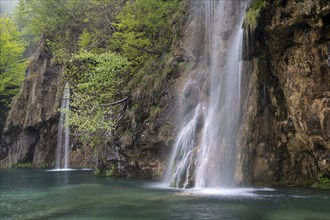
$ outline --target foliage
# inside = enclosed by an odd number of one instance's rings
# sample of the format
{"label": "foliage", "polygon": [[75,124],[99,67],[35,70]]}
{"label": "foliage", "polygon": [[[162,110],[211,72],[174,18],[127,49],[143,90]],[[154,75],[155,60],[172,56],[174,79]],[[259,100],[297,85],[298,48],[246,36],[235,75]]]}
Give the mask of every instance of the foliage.
{"label": "foliage", "polygon": [[30,162],[26,162],[18,163],[12,165],[11,168],[49,168],[54,167],[55,163],[54,161],[50,163],[46,163],[34,164]]}
{"label": "foliage", "polygon": [[173,14],[177,5],[177,0],[171,0],[167,1],[161,0],[136,0],[134,1],[128,1],[124,8],[117,16],[117,22],[113,25],[118,31],[114,33],[109,43],[110,49],[120,52],[120,53],[131,61],[135,71],[140,68],[144,62],[152,57],[156,58],[160,56],[165,52],[169,50],[169,46],[172,38],[170,29],[171,27],[167,24],[169,15]]}
{"label": "foliage", "polygon": [[33,164],[28,162],[29,163],[18,163],[13,165],[12,168],[32,168],[33,166]]}
{"label": "foliage", "polygon": [[256,29],[257,25],[258,19],[262,10],[267,7],[268,1],[266,0],[252,0],[252,4],[251,5],[248,9],[245,15],[244,22],[243,26],[249,27],[250,30],[253,31]]}
{"label": "foliage", "polygon": [[25,49],[26,45],[21,39],[21,35],[16,26],[10,18],[4,16],[0,18],[0,58],[0,134],[2,131],[2,127],[6,118],[6,114],[9,108],[12,99],[19,91],[20,86],[22,81],[24,77],[24,73],[26,66],[26,62],[23,58],[23,53]]}
{"label": "foliage", "polygon": [[109,167],[111,168],[106,171],[106,176],[111,177],[116,175],[117,168],[115,168],[117,167],[113,165]]}
{"label": "foliage", "polygon": [[[82,6],[82,1],[49,0],[45,1],[35,0],[21,0],[18,5],[17,9],[16,18],[19,24],[22,29],[22,32],[26,38],[32,41],[37,42],[40,36],[44,35],[47,36],[47,40],[56,41],[58,45],[50,45],[56,48],[60,47],[60,46],[64,48],[66,42],[73,38],[74,33],[79,33],[79,28],[82,24],[81,15],[82,17],[82,10],[76,10]],[[58,38],[57,42],[55,39]],[[70,46],[69,44],[66,45]]]}
{"label": "foliage", "polygon": [[73,56],[67,67],[66,78],[70,84],[72,89],[69,117],[68,123],[75,128],[78,133],[84,134],[80,137],[94,140],[94,145],[103,144],[99,142],[103,134],[112,130],[113,126],[111,117],[113,116],[113,110],[112,106],[106,105],[116,100],[115,96],[119,94],[119,88],[122,82],[121,78],[125,73],[128,64],[127,60],[118,54],[112,52],[108,52],[97,54],[85,51],[81,51]]}
{"label": "foliage", "polygon": [[90,0],[49,0],[45,1],[35,0],[20,0],[17,10],[16,17],[25,36],[31,40],[38,41],[39,37],[45,35],[51,48],[53,53],[58,56],[67,56],[62,59],[66,59],[70,53],[78,49],[78,40],[81,36],[82,33],[89,33],[91,36],[88,42],[85,41],[84,46],[95,46],[102,42],[109,37],[114,30],[112,23],[115,16],[123,5],[124,0],[100,0],[96,1]]}
{"label": "foliage", "polygon": [[326,177],[321,177],[320,179],[319,177],[318,183],[321,184],[330,186],[330,179]]}
{"label": "foliage", "polygon": [[[128,58],[131,63],[129,71],[131,73],[127,76],[125,90],[134,94],[133,97],[135,103],[139,102],[140,108],[138,115],[144,114],[149,107],[156,104],[153,100],[158,100],[162,90],[166,84],[164,82],[172,70],[168,68],[172,65],[168,63],[170,50],[174,39],[176,39],[180,32],[184,20],[183,18],[186,11],[186,1],[170,0],[166,1],[148,0],[138,0],[136,1],[128,1],[128,3],[117,17],[117,21],[114,25],[118,30],[113,35],[109,42],[109,49],[117,51],[122,55]],[[143,100],[136,100],[142,98],[143,96]]]}
{"label": "foliage", "polygon": [[[1,50],[0,59],[0,91],[1,97],[11,97],[17,93],[20,85],[24,77],[24,72],[26,67],[26,63],[22,56],[26,45],[21,39],[21,35],[17,29],[16,25],[12,22],[10,18],[4,17],[0,17],[0,24],[1,22],[0,31],[0,52]],[[7,98],[3,99],[1,98],[0,103],[8,106],[11,100]]]}
{"label": "foliage", "polygon": [[319,177],[316,183],[315,183],[310,187],[321,189],[325,189],[329,190],[330,188],[330,178],[326,176],[322,176],[324,177]]}

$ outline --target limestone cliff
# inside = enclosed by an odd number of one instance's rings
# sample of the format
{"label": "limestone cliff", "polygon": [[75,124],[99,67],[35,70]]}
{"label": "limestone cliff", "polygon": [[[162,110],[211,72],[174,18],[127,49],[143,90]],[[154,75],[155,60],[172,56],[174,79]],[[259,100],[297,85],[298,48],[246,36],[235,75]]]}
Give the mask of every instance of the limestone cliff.
{"label": "limestone cliff", "polygon": [[243,145],[245,149],[240,152],[238,165],[237,178],[255,183],[270,184],[308,184],[320,177],[330,175],[330,68],[327,60],[330,53],[330,2],[319,0],[306,0],[302,1],[286,0],[275,0],[263,11],[253,38],[253,58],[251,62],[253,66],[248,96],[248,110],[245,116],[246,122],[242,128]]}
{"label": "limestone cliff", "polygon": [[62,66],[56,63],[47,47],[45,38],[41,38],[38,48],[27,69],[25,79],[20,93],[13,102],[6,123],[3,135],[3,145],[1,148],[1,165],[6,166],[21,163],[32,162],[36,165],[40,164],[49,163],[54,160],[54,155],[56,144],[58,118],[59,114],[58,111],[60,98],[59,97],[58,89],[61,85],[62,72]]}

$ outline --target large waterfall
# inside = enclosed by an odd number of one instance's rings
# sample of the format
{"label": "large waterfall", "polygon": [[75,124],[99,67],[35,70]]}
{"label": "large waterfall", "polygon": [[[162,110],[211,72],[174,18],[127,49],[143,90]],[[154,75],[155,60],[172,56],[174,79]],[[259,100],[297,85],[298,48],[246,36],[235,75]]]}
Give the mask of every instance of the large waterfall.
{"label": "large waterfall", "polygon": [[67,82],[65,85],[61,107],[62,110],[60,115],[60,119],[58,127],[57,147],[56,150],[56,169],[68,169],[69,167],[69,126],[65,126],[65,119],[66,121],[68,116],[67,113],[68,109],[69,111],[70,97],[70,92],[69,85]]}
{"label": "large waterfall", "polygon": [[191,1],[191,19],[195,25],[189,25],[188,28],[194,28],[197,24],[203,26],[201,31],[191,31],[192,35],[204,35],[198,37],[190,36],[201,40],[199,45],[194,45],[195,41],[191,40],[189,48],[200,50],[194,59],[195,64],[188,72],[187,80],[182,90],[182,124],[175,143],[165,178],[168,185],[179,188],[200,187],[231,187],[235,186],[234,178],[238,132],[241,110],[241,76],[243,69],[243,64],[241,60],[243,31],[241,28],[246,4],[244,0],[204,0],[200,1]]}

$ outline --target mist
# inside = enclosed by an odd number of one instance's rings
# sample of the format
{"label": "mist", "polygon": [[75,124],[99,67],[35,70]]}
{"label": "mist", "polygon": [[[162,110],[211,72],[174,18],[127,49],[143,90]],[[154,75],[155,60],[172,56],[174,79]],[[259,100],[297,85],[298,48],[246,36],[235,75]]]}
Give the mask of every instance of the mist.
{"label": "mist", "polygon": [[9,16],[12,16],[14,12],[15,8],[19,2],[19,0],[0,0],[0,15],[4,15],[5,14]]}

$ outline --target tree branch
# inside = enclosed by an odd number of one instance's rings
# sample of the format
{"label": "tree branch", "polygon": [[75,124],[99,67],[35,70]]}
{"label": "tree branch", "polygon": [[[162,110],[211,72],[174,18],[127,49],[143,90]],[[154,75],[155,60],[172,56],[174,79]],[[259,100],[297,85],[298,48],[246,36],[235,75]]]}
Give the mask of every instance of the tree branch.
{"label": "tree branch", "polygon": [[93,106],[90,112],[91,115],[95,110],[97,108],[101,106],[102,107],[108,106],[112,106],[125,102],[127,102],[128,98],[129,97],[126,97],[118,101],[110,103],[102,104]]}
{"label": "tree branch", "polygon": [[104,104],[99,105],[101,106],[111,106],[119,104],[127,101],[128,99],[128,97],[126,97],[118,101],[110,103]]}

